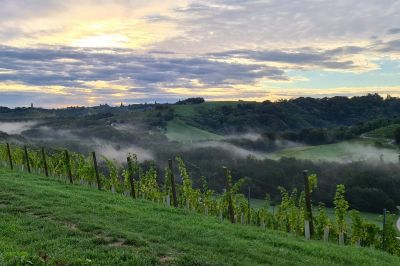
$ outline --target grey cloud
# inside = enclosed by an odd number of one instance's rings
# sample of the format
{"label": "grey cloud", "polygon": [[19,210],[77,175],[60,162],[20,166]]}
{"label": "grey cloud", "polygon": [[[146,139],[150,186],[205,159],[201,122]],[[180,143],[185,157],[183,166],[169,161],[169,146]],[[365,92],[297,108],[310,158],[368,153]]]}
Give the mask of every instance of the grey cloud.
{"label": "grey cloud", "polygon": [[37,92],[0,92],[0,106],[8,106],[13,107],[24,106],[28,107],[33,102],[35,106],[58,107],[64,105],[64,104],[71,105],[71,103],[82,106],[87,105],[87,101],[79,95],[59,95]]}
{"label": "grey cloud", "polygon": [[167,87],[176,87],[181,85],[190,86],[184,83],[191,80],[199,80],[204,87],[213,86],[227,86],[237,84],[250,84],[261,78],[267,78],[275,80],[284,80],[288,79],[284,71],[277,68],[257,65],[237,64],[212,61],[205,57],[200,56],[196,58],[175,58],[161,57],[154,54],[137,54],[133,51],[121,53],[99,53],[92,50],[76,49],[65,47],[42,49],[15,48],[2,46],[0,50],[0,68],[11,72],[0,74],[0,81],[11,81],[40,86],[60,85],[68,87],[84,87],[83,81],[114,81],[125,79],[133,81],[135,86],[149,89]]}
{"label": "grey cloud", "polygon": [[392,28],[388,30],[388,34],[399,34],[400,32],[400,28]]}
{"label": "grey cloud", "polygon": [[216,58],[242,58],[249,59],[261,62],[275,62],[291,64],[301,68],[305,66],[315,66],[333,69],[352,69],[358,67],[352,60],[343,60],[339,57],[346,55],[353,55],[362,52],[364,49],[360,47],[352,46],[345,47],[340,47],[330,50],[318,50],[314,48],[308,47],[297,49],[287,50],[289,51],[281,50],[264,50],[260,51],[248,50],[236,50],[209,54]]}
{"label": "grey cloud", "polygon": [[398,40],[387,41],[389,42],[384,42],[379,45],[377,45],[377,50],[383,52],[396,52],[396,53],[400,52],[400,39],[396,39]]}
{"label": "grey cloud", "polygon": [[313,43],[322,41],[331,42],[368,40],[373,35],[379,36],[386,32],[389,27],[398,25],[400,21],[400,2],[388,0],[379,1],[371,0],[362,1],[354,0],[320,1],[311,0],[291,1],[271,0],[267,1],[251,0],[245,1],[228,0],[194,1],[187,7],[176,9],[176,20],[180,29],[186,33],[155,45],[156,48],[174,47],[178,50],[190,53],[194,51],[205,52],[231,50],[237,48],[252,49],[257,45],[259,50],[268,47],[276,47],[285,42],[292,47],[302,45],[313,45]]}
{"label": "grey cloud", "polygon": [[153,14],[155,15],[151,15],[144,18],[149,22],[155,22],[170,21],[175,20],[172,17],[160,15],[161,14]]}

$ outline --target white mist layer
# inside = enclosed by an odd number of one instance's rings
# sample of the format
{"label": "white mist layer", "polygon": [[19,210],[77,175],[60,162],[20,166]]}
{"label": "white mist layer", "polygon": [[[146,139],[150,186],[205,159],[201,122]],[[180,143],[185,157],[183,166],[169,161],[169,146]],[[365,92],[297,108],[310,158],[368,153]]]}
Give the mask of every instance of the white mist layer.
{"label": "white mist layer", "polygon": [[257,152],[245,149],[226,142],[212,141],[207,141],[203,142],[199,142],[194,144],[189,148],[218,148],[226,151],[231,155],[235,157],[239,157],[244,158],[250,156],[254,157],[258,159],[263,159],[267,156],[266,155],[265,153]]}
{"label": "white mist layer", "polygon": [[0,122],[0,131],[4,132],[10,135],[17,135],[22,133],[22,132],[30,129],[38,123],[37,121],[29,121],[27,122]]}
{"label": "white mist layer", "polygon": [[244,134],[228,135],[223,137],[223,139],[228,140],[241,140],[241,139],[253,141],[257,141],[262,139],[262,136],[260,134],[256,133],[246,133]]}
{"label": "white mist layer", "polygon": [[138,156],[138,160],[141,162],[148,160],[153,160],[154,158],[153,154],[149,151],[135,145],[129,144],[129,145],[118,143],[110,142],[105,140],[94,138],[85,138],[79,135],[75,132],[71,130],[61,129],[56,129],[45,126],[42,126],[37,129],[40,133],[40,137],[34,137],[33,139],[42,141],[55,142],[60,142],[60,138],[63,141],[72,141],[77,142],[88,147],[96,152],[100,156],[104,156],[111,160],[115,160],[121,164],[126,162],[127,157],[128,153],[136,154]]}
{"label": "white mist layer", "polygon": [[126,162],[128,153],[135,154],[138,156],[138,160],[141,162],[148,160],[154,160],[154,156],[151,152],[140,147],[134,145],[130,145],[121,147],[117,144],[111,143],[107,143],[103,140],[95,139],[92,140],[94,145],[91,145],[97,153],[106,157],[110,159],[116,160],[118,163],[122,163]]}
{"label": "white mist layer", "polygon": [[347,141],[342,143],[314,146],[305,146],[285,149],[269,154],[267,158],[276,159],[284,157],[291,157],[316,161],[327,161],[343,163],[348,163],[361,161],[376,162],[386,162],[395,163],[399,162],[399,153],[394,149],[379,147],[373,145],[360,142],[355,142]]}

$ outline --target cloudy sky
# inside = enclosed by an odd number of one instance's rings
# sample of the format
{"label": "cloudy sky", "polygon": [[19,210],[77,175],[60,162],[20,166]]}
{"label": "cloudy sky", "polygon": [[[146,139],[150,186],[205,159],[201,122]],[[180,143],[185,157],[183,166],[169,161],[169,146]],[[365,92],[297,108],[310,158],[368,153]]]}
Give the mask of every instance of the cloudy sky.
{"label": "cloudy sky", "polygon": [[202,96],[209,100],[273,100],[303,96],[320,97],[338,95],[360,95],[377,92],[383,95],[400,96],[400,1],[386,0],[213,0],[204,1],[176,0],[71,0],[67,1],[51,0],[1,0],[0,17],[0,106],[25,106],[33,102],[36,106],[57,107],[76,105],[87,105],[150,102],[171,102],[188,97]]}

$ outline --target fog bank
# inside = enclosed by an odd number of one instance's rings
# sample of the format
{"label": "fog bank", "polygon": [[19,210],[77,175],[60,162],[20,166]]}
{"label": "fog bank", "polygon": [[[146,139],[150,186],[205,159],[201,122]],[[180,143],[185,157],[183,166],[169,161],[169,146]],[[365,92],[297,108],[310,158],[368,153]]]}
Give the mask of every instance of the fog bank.
{"label": "fog bank", "polygon": [[0,122],[0,131],[4,132],[10,135],[18,135],[22,133],[22,132],[30,129],[34,126],[38,124],[38,122],[36,121],[28,121],[26,122]]}

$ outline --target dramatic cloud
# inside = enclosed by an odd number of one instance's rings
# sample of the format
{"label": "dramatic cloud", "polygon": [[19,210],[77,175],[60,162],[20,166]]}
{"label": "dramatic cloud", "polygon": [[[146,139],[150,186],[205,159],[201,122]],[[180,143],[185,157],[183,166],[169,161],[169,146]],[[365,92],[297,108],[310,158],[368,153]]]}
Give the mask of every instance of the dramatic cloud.
{"label": "dramatic cloud", "polygon": [[390,34],[399,34],[400,32],[400,28],[391,28],[393,29],[389,29],[388,32]]}
{"label": "dramatic cloud", "polygon": [[[294,1],[270,0],[266,1],[252,0],[245,1],[233,0],[120,0],[112,1],[98,0],[72,1],[43,0],[3,0],[0,12],[0,75],[0,105],[25,105],[31,102],[45,106],[88,105],[103,103],[163,101],[172,101],[189,96],[203,96],[210,100],[228,100],[237,99],[260,100],[299,96],[311,88],[315,96],[336,93],[343,93],[344,86],[353,89],[344,91],[345,95],[364,94],[373,86],[381,94],[388,87],[395,96],[400,94],[395,88],[400,86],[398,63],[388,64],[390,68],[381,66],[386,62],[398,62],[400,54],[400,2],[389,0],[354,0],[322,1],[308,0]],[[318,76],[330,75],[329,92],[324,89]],[[348,85],[339,84],[342,73],[348,73],[353,79],[347,78]],[[376,75],[382,81],[376,88]]]}
{"label": "dramatic cloud", "polygon": [[282,50],[265,50],[261,51],[247,50],[234,50],[218,53],[210,54],[216,58],[224,58],[228,60],[237,59],[246,59],[261,62],[267,62],[284,63],[289,65],[293,68],[301,68],[299,69],[310,67],[316,68],[333,69],[346,70],[357,69],[361,67],[354,61],[342,57],[356,55],[363,51],[363,48],[354,46],[349,47],[340,47],[330,50],[319,50],[309,47],[302,48],[297,50],[290,50],[286,51]]}
{"label": "dramatic cloud", "polygon": [[187,6],[177,9],[178,15],[175,19],[180,22],[180,27],[185,31],[184,35],[177,36],[175,40],[167,40],[167,45],[173,44],[181,49],[190,52],[198,50],[218,50],[240,48],[258,48],[267,47],[275,49],[279,48],[315,45],[324,45],[331,46],[336,44],[361,43],[373,36],[377,36],[398,25],[400,18],[400,2],[388,0],[380,1],[371,0],[363,1],[350,0],[328,1],[318,1],[312,0],[290,1],[274,0],[264,1],[252,0],[246,1],[216,0],[214,1],[195,1]]}
{"label": "dramatic cloud", "polygon": [[254,64],[238,64],[213,61],[203,57],[192,58],[162,57],[148,53],[144,55],[131,50],[109,50],[106,54],[95,49],[78,49],[65,47],[41,49],[29,48],[15,48],[2,46],[0,50],[0,69],[4,70],[0,75],[0,85],[1,91],[12,90],[43,92],[40,88],[50,88],[49,93],[65,96],[69,95],[87,97],[99,95],[114,96],[132,97],[136,96],[141,97],[152,96],[156,98],[160,94],[175,95],[171,90],[182,88],[200,91],[209,88],[230,88],[237,85],[252,84],[260,79],[281,80],[288,80],[283,70],[273,67]]}

